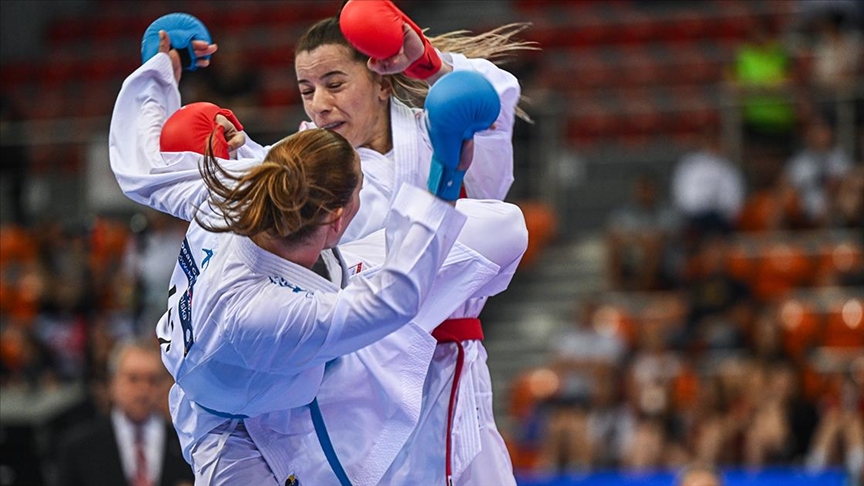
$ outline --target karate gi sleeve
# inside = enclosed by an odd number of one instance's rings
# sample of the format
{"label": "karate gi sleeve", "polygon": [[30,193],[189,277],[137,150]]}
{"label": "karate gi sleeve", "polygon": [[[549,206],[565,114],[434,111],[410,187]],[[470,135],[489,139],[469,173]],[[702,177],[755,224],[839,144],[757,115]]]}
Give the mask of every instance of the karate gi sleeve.
{"label": "karate gi sleeve", "polygon": [[[196,211],[209,194],[197,168],[202,156],[193,152],[160,153],[159,138],[164,121],[180,107],[181,102],[170,59],[167,54],[159,53],[141,66],[125,80],[118,95],[112,115],[109,134],[109,158],[112,170],[119,185],[126,196],[139,203],[190,222]],[[259,162],[262,158],[253,158],[263,150],[256,143],[242,152],[250,157],[237,160],[222,161],[228,170],[241,170]]]}
{"label": "karate gi sleeve", "polygon": [[465,223],[465,216],[420,188],[405,185],[398,194],[390,213],[386,229],[390,245],[383,267],[370,278],[359,275],[345,288],[334,294],[317,293],[304,299],[276,300],[268,293],[260,293],[248,300],[235,313],[238,317],[227,330],[229,340],[247,360],[247,365],[256,369],[274,371],[293,369],[298,371],[324,363],[377,341],[408,322],[416,315],[427,296],[437,274]]}

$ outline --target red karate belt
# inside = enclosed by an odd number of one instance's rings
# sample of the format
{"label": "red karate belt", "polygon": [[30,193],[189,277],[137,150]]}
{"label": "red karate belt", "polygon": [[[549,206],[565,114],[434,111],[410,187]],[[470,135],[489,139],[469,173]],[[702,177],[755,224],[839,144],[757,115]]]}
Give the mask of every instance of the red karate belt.
{"label": "red karate belt", "polygon": [[432,335],[439,344],[446,343],[456,343],[458,351],[449,401],[447,425],[446,452],[446,473],[448,485],[452,483],[452,462],[451,458],[452,448],[452,427],[454,415],[455,403],[465,355],[462,341],[475,340],[483,340],[484,337],[481,322],[478,318],[459,318],[446,320],[433,330]]}

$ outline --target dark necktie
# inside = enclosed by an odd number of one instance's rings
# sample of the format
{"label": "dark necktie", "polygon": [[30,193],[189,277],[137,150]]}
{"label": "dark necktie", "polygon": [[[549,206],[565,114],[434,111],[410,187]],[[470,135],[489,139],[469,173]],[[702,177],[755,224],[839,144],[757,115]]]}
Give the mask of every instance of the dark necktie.
{"label": "dark necktie", "polygon": [[150,486],[150,483],[148,479],[147,461],[144,437],[144,428],[142,424],[136,424],[135,429],[134,447],[135,449],[135,471],[132,482],[133,486]]}

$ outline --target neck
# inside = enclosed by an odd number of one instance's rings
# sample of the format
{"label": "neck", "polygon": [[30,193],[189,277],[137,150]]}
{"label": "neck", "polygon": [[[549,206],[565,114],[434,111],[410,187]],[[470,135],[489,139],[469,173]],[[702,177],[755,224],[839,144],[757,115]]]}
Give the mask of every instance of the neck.
{"label": "neck", "polygon": [[262,233],[251,237],[252,241],[261,248],[286,260],[309,269],[311,269],[320,254],[324,248],[324,240],[318,237],[317,232],[309,237],[309,239],[299,243],[288,243],[281,239]]}
{"label": "neck", "polygon": [[371,149],[382,154],[388,153],[393,148],[393,144],[390,103],[389,100],[384,109],[384,116],[378,118],[375,130],[376,136],[369,140],[363,147]]}

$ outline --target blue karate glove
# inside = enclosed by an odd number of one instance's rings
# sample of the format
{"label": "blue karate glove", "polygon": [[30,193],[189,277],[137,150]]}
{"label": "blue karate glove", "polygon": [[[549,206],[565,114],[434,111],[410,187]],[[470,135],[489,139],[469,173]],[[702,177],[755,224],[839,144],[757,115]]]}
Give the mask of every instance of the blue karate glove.
{"label": "blue karate glove", "polygon": [[433,150],[428,186],[431,192],[443,199],[452,201],[458,199],[466,168],[459,169],[461,147],[463,142],[472,138],[476,132],[488,129],[496,120],[500,112],[500,100],[496,91],[489,81],[481,74],[471,71],[454,71],[443,76],[431,87],[425,101],[426,123]]}
{"label": "blue karate glove", "polygon": [[[159,31],[164,30],[168,34],[172,49],[176,49],[180,55],[181,63],[185,70],[192,71],[197,69],[195,54],[192,45],[192,40],[201,40],[211,44],[211,37],[205,25],[198,19],[190,14],[182,13],[171,13],[163,16],[154,21],[146,30],[142,39],[141,49],[142,57],[142,63],[147,61],[158,53],[159,43]],[[209,56],[205,56],[200,59],[209,59]]]}

